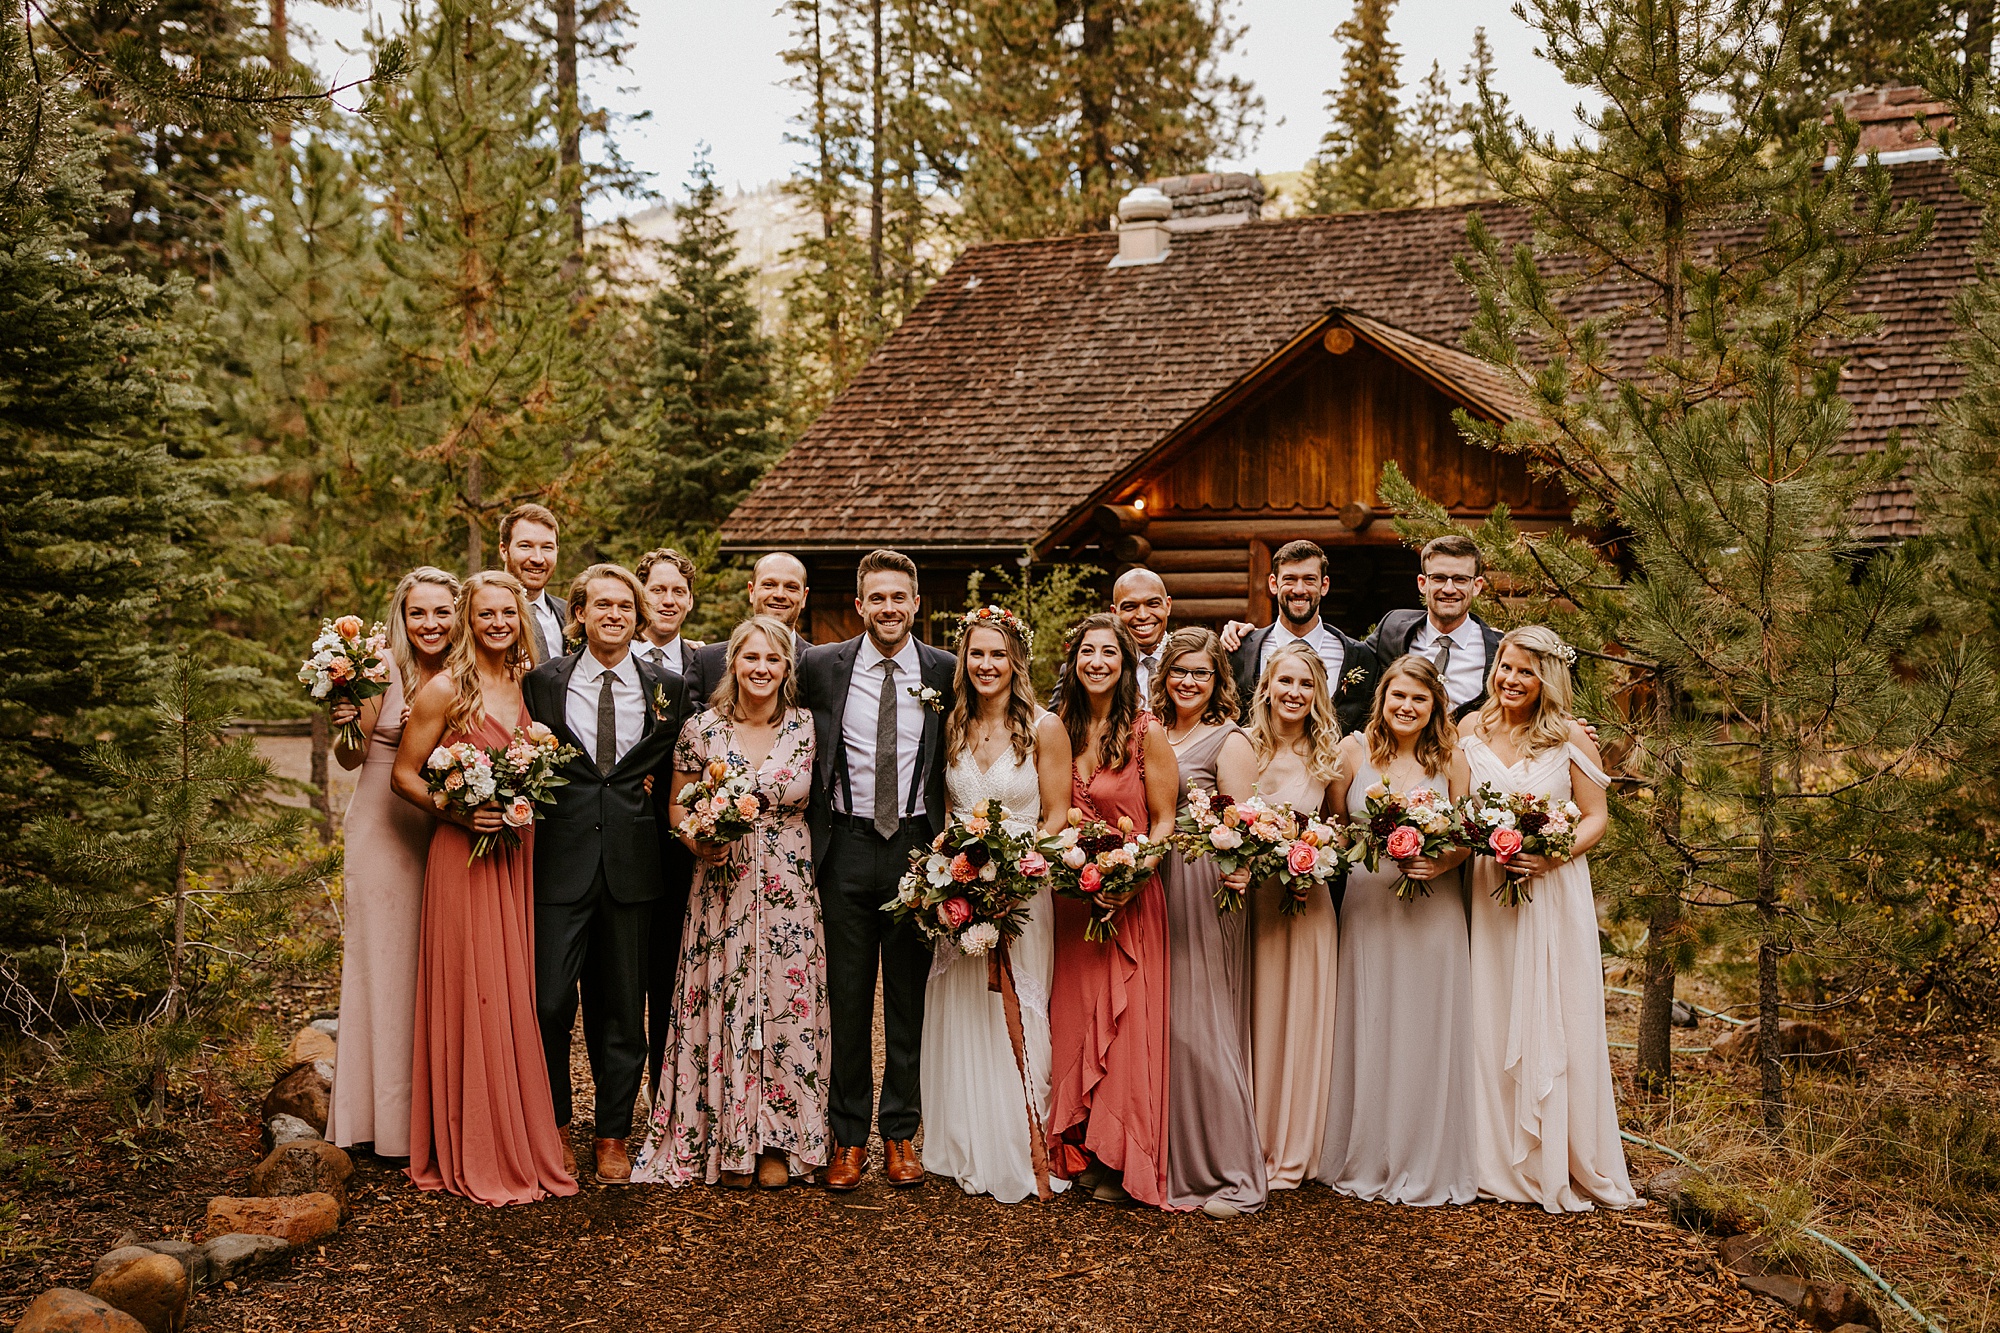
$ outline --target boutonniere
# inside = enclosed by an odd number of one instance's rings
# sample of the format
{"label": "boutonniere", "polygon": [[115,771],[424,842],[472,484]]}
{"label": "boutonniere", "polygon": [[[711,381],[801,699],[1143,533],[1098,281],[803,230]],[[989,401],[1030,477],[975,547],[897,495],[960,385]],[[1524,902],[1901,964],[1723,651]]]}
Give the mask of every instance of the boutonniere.
{"label": "boutonniere", "polygon": [[655,684],[652,702],[654,720],[663,722],[669,720],[672,712],[671,700],[663,684]]}
{"label": "boutonniere", "polygon": [[942,712],[942,693],[933,687],[919,685],[910,687],[906,692],[912,697],[916,699],[926,708],[934,712]]}
{"label": "boutonniere", "polygon": [[1357,667],[1349,671],[1343,676],[1341,688],[1345,690],[1359,687],[1365,681],[1367,673],[1365,668]]}

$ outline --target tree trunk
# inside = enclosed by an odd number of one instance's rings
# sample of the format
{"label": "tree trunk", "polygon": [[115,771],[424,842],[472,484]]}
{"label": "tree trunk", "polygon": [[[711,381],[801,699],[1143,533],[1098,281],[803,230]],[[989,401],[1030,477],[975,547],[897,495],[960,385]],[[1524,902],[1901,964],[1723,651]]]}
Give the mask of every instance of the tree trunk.
{"label": "tree trunk", "polygon": [[468,461],[465,492],[467,516],[467,575],[484,570],[482,518],[483,504],[481,459],[475,455]]}
{"label": "tree trunk", "polygon": [[317,815],[322,841],[331,842],[332,830],[329,766],[331,727],[327,711],[323,708],[315,711],[312,718],[309,779],[314,789],[309,805]]}
{"label": "tree trunk", "polygon": [[1761,1073],[1761,1094],[1766,1132],[1776,1135],[1783,1131],[1785,1094],[1779,1052],[1780,1003],[1778,969],[1780,953],[1777,866],[1774,823],[1776,818],[1775,761],[1771,748],[1771,706],[1768,701],[1762,706],[1758,775],[1758,826],[1756,902],[1760,933],[1757,961],[1759,1005],[1758,1060]]}
{"label": "tree trunk", "polygon": [[[1672,1018],[1682,906],[1679,883],[1671,882],[1661,885],[1651,904],[1637,1039],[1637,1082],[1642,1089],[1661,1092],[1672,1082]],[[1657,797],[1655,820],[1668,849],[1676,847],[1681,830],[1680,783],[1682,765],[1677,755],[1671,755],[1667,762],[1667,791]],[[1663,674],[1656,687],[1655,720],[1661,734],[1670,734],[1680,697],[1671,677]]]}
{"label": "tree trunk", "polygon": [[577,49],[577,16],[575,0],[554,0],[555,12],[556,72],[559,108],[560,160],[564,175],[564,210],[570,222],[572,254],[565,267],[565,276],[572,276],[581,267],[584,244],[583,189],[580,146],[581,128]]}
{"label": "tree trunk", "polygon": [[1081,11],[1082,36],[1078,55],[1077,81],[1081,139],[1079,154],[1085,201],[1089,201],[1094,192],[1101,193],[1104,206],[1098,225],[1108,225],[1110,209],[1116,205],[1115,192],[1116,185],[1112,127],[1115,73],[1113,5],[1110,0],[1083,0]]}
{"label": "tree trunk", "polygon": [[871,0],[871,22],[872,62],[870,92],[871,115],[870,164],[870,215],[869,248],[871,312],[879,321],[886,292],[884,253],[885,168],[884,163],[884,102],[886,94],[883,51],[883,0]]}
{"label": "tree trunk", "polygon": [[[287,0],[270,0],[270,60],[274,71],[282,72],[289,67]],[[277,110],[272,123],[272,137],[274,145],[280,149],[288,148],[291,140],[289,121],[281,105]]]}

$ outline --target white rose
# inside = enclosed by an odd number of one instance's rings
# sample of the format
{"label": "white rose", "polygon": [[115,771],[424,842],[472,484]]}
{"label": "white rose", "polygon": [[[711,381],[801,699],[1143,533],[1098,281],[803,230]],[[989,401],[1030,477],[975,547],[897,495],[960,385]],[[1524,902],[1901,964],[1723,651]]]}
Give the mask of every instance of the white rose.
{"label": "white rose", "polygon": [[1077,846],[1071,845],[1062,852],[1061,859],[1064,865],[1073,870],[1078,870],[1082,868],[1088,859],[1086,853]]}
{"label": "white rose", "polygon": [[449,768],[451,764],[451,756],[449,751],[441,746],[433,750],[426,762],[426,767],[442,770]]}
{"label": "white rose", "polygon": [[992,882],[997,879],[998,868],[997,863],[990,860],[979,868],[978,877],[982,882]]}
{"label": "white rose", "polygon": [[1227,851],[1236,849],[1242,845],[1243,837],[1241,830],[1225,825],[1219,825],[1210,830],[1208,837],[1212,845],[1218,850]]}

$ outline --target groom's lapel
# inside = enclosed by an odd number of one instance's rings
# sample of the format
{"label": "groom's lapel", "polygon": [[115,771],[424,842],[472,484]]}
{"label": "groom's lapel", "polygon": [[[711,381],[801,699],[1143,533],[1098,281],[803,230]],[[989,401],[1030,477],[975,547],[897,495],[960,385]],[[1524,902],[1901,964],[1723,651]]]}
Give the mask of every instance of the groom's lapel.
{"label": "groom's lapel", "polygon": [[549,709],[551,716],[549,725],[561,740],[588,755],[590,749],[570,729],[567,719],[567,694],[572,678],[585,649],[557,659],[558,665],[550,689]]}
{"label": "groom's lapel", "polygon": [[[950,686],[955,669],[955,660],[938,655],[926,645],[919,644],[920,679],[923,686],[936,691],[941,703]],[[925,782],[933,756],[940,752],[943,708],[923,704],[924,722],[916,782]]]}
{"label": "groom's lapel", "polygon": [[821,780],[830,789],[838,752],[843,742],[845,708],[863,637],[857,637],[838,644],[830,657],[829,664],[831,679],[826,697],[826,703],[831,722],[834,742],[816,756],[816,765],[822,769]]}

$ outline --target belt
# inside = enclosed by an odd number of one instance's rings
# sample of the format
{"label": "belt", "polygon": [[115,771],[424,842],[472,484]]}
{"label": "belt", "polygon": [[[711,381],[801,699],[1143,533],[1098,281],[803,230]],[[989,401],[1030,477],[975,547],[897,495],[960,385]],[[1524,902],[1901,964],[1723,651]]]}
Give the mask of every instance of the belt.
{"label": "belt", "polygon": [[[831,814],[832,823],[836,827],[842,827],[857,831],[866,831],[880,839],[881,835],[872,819],[836,811]],[[918,824],[922,816],[909,816],[899,820],[898,830]]]}

